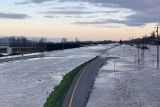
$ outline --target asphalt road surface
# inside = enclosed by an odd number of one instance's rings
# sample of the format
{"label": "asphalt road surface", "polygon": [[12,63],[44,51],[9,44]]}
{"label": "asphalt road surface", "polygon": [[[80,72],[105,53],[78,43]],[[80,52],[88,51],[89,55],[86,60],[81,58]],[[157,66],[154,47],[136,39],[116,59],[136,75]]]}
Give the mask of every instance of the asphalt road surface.
{"label": "asphalt road surface", "polygon": [[63,102],[62,107],[85,107],[86,104],[89,97],[89,95],[91,91],[95,78],[98,73],[99,69],[103,66],[106,61],[106,58],[100,56],[98,57],[86,65],[79,73],[75,78],[65,97]]}

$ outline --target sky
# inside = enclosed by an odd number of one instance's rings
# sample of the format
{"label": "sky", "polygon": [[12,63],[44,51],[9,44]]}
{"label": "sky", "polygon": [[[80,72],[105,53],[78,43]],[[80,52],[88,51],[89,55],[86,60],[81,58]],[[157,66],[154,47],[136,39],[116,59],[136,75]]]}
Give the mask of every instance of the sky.
{"label": "sky", "polygon": [[77,38],[80,40],[118,40],[122,39],[123,40],[133,38],[141,37],[150,34],[160,22],[160,13],[159,15],[160,7],[160,0],[2,0],[0,3],[0,35],[4,35],[13,36],[11,35],[20,36],[26,36],[56,38]]}

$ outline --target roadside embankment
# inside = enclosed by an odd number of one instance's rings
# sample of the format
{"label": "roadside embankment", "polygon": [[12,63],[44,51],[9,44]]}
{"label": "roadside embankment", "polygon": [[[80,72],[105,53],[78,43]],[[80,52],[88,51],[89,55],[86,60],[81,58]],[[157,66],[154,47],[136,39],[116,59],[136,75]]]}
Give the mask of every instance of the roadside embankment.
{"label": "roadside embankment", "polygon": [[12,61],[19,60],[25,60],[35,58],[44,57],[46,55],[42,54],[30,54],[32,55],[28,55],[20,56],[22,55],[15,56],[1,57],[0,59],[0,63]]}
{"label": "roadside embankment", "polygon": [[51,93],[47,99],[46,104],[45,102],[44,107],[61,107],[62,105],[62,103],[66,94],[74,79],[87,64],[96,58],[98,57],[96,57],[82,64],[81,65],[74,69],[70,72],[66,74],[63,78],[63,79],[59,85],[55,87],[53,92]]}

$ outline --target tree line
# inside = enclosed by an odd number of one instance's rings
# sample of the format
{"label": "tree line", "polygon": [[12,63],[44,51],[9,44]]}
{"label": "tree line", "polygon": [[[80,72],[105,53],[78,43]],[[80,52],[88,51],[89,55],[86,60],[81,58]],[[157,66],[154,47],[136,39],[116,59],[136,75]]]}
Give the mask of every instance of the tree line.
{"label": "tree line", "polygon": [[49,51],[65,49],[77,48],[80,47],[87,46],[101,44],[105,44],[112,43],[115,42],[110,40],[106,41],[108,40],[100,41],[79,41],[76,37],[75,41],[67,41],[67,39],[66,38],[62,38],[61,42],[48,42],[46,38],[42,38],[35,40],[28,39],[28,38],[23,36],[19,37],[11,36],[13,37],[9,37],[9,46],[13,48],[15,51],[15,53],[19,52],[23,50],[23,54],[25,51],[32,52],[40,52]]}
{"label": "tree line", "polygon": [[[157,38],[157,37],[155,33],[156,32],[152,32],[150,35],[146,35],[140,38],[131,39],[122,41],[123,40],[120,40],[120,44],[124,43],[122,44],[134,45],[147,44],[153,45],[157,45],[157,42],[159,45],[160,43],[159,39],[160,41],[160,37]],[[158,39],[158,43],[157,40],[157,39]]]}

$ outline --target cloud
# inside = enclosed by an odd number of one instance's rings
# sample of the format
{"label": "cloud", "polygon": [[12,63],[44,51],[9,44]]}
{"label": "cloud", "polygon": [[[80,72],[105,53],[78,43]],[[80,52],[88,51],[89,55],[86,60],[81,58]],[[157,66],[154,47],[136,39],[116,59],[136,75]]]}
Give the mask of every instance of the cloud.
{"label": "cloud", "polygon": [[[160,9],[160,1],[158,0],[144,0],[146,1],[142,0],[60,0],[58,1],[65,2],[70,2],[68,1],[72,2],[79,1],[83,2],[87,2],[91,4],[93,4],[97,6],[105,7],[118,8],[122,8],[129,9],[135,12],[135,14],[128,16],[125,21],[113,21],[113,20],[109,23],[113,22],[115,23],[117,22],[118,24],[121,23],[125,24],[129,26],[142,26],[148,23],[160,23],[160,15],[156,13],[159,13]],[[102,23],[98,21],[96,21],[93,23]],[[87,21],[86,23],[88,23]],[[107,22],[108,24],[108,21]]]}
{"label": "cloud", "polygon": [[104,16],[109,14],[112,13],[116,13],[120,11],[111,10],[105,11],[91,11],[75,9],[76,10],[72,9],[72,11],[69,7],[69,9],[62,9],[61,7],[57,9],[54,9],[50,11],[39,12],[39,14],[43,14],[45,18],[58,18],[56,17],[63,18],[68,18],[68,19],[72,18],[74,23],[74,20],[79,20],[77,19],[84,20],[88,20],[92,19],[92,20],[97,18],[97,14],[99,13],[104,15]]}
{"label": "cloud", "polygon": [[143,26],[147,24],[148,23],[160,23],[160,15],[159,14],[155,14],[157,13],[153,11],[154,12],[141,12],[128,16],[127,19],[125,23],[126,24],[129,26],[135,25],[134,26],[136,25],[137,26]]}
{"label": "cloud", "polygon": [[43,17],[50,18],[60,18],[57,16],[46,15],[46,16]]}
{"label": "cloud", "polygon": [[110,19],[108,20],[99,20],[91,21],[85,22],[87,21],[76,22],[73,24],[89,25],[102,25],[115,24],[124,24],[130,26],[144,26],[144,22],[139,22],[133,21],[133,22],[129,20],[114,20]]}
{"label": "cloud", "polygon": [[0,18],[9,19],[24,19],[30,17],[28,15],[24,14],[10,13],[0,13]]}
{"label": "cloud", "polygon": [[[105,13],[105,9],[109,7],[115,9],[115,8],[119,8],[119,11],[121,11],[121,9],[128,9],[134,12],[134,14],[130,14],[130,15],[125,17],[126,20],[120,21],[114,20],[111,18],[110,20],[106,19],[105,22],[108,23],[115,23],[119,24],[120,23],[130,26],[143,26],[149,23],[159,23],[160,25],[160,15],[158,14],[160,10],[160,0],[23,0],[25,1],[18,3],[21,4],[34,3],[39,4],[47,2],[53,2],[55,1],[59,3],[59,4],[68,2],[75,3],[85,3],[89,4],[86,6],[92,6],[104,8],[104,12],[101,11],[101,13]],[[72,8],[72,9],[69,7],[71,6],[63,7],[64,6],[58,7],[52,8],[58,10],[57,11],[48,11],[42,13],[45,14],[70,14],[86,14],[97,13],[95,12],[100,13],[100,11],[91,12],[91,11],[86,8],[83,7],[85,7],[84,4],[82,8],[82,6],[77,7],[78,10],[79,8],[79,11],[75,10],[77,8]],[[96,21],[94,22],[91,23],[100,23],[101,25],[101,21]],[[113,11],[109,12],[108,10],[108,13],[115,12]],[[71,9],[68,11],[67,7]],[[59,10],[61,10],[63,11],[58,11]],[[86,24],[88,23],[87,21]],[[107,14],[107,11],[106,12]],[[111,22],[108,22],[109,21]]]}
{"label": "cloud", "polygon": [[22,1],[24,2],[15,2],[16,5],[24,5],[30,3],[26,1]]}
{"label": "cloud", "polygon": [[50,1],[53,1],[51,0],[31,0],[31,2],[36,3],[42,3]]}
{"label": "cloud", "polygon": [[74,14],[93,14],[96,13],[94,14],[101,13],[116,13],[120,11],[90,11],[76,10],[66,10],[62,9],[64,10],[57,10],[49,11],[41,12],[39,13],[46,14],[69,14],[67,15]]}
{"label": "cloud", "polygon": [[93,25],[91,24],[95,25],[93,24],[98,25],[103,25],[111,23],[117,23],[121,24],[123,22],[119,20],[96,20],[94,21],[90,21],[86,22],[86,21],[75,22],[75,24],[84,24],[84,25],[86,24]]}
{"label": "cloud", "polygon": [[59,14],[60,16],[60,14],[65,15],[70,15],[83,14],[90,14],[95,12],[88,11],[84,11],[72,10],[74,11],[64,10],[65,11],[59,10],[61,11],[51,11],[39,12],[42,14],[50,14],[55,15]]}
{"label": "cloud", "polygon": [[58,7],[54,7],[51,9],[56,10],[67,10],[71,9],[74,10],[72,9],[77,10],[79,10],[82,9],[80,10],[84,9],[88,9],[86,7],[82,6],[68,6],[70,7],[66,6],[60,6]]}
{"label": "cloud", "polygon": [[15,4],[19,5],[31,3],[41,4],[42,3],[51,1],[53,0],[27,0],[20,2],[16,2]]}

